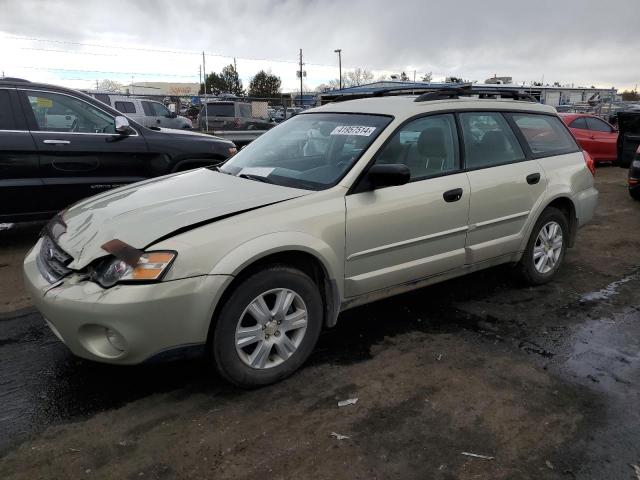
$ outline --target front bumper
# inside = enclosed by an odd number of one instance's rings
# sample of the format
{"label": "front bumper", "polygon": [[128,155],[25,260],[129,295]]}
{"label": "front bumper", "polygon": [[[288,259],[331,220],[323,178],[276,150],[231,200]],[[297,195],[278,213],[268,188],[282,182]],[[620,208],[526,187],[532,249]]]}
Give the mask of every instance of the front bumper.
{"label": "front bumper", "polygon": [[[60,284],[49,284],[38,270],[36,260],[40,247],[40,240],[27,256],[24,262],[25,284],[37,309],[42,313],[51,329],[68,347],[77,356],[96,361],[118,364],[137,364],[157,355],[172,349],[205,343],[215,307],[225,289],[233,278],[225,275],[207,275],[157,283],[136,285],[117,285],[107,290],[77,274],[68,275]],[[117,347],[106,337],[109,330],[111,335],[117,334]]]}

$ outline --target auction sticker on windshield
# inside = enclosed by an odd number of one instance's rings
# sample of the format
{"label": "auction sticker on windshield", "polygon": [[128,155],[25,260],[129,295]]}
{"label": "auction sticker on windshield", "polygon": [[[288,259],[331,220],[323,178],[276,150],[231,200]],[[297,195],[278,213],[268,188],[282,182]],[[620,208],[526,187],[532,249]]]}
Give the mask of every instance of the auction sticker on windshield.
{"label": "auction sticker on windshield", "polygon": [[330,135],[347,135],[370,136],[376,129],[376,127],[364,126],[336,126]]}

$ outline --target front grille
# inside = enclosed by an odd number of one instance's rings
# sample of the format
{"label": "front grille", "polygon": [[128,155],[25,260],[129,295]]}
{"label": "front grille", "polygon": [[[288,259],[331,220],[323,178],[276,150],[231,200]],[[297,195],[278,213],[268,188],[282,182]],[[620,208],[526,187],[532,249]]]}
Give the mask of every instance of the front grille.
{"label": "front grille", "polygon": [[51,284],[65,277],[73,270],[66,267],[72,261],[72,257],[65,252],[46,234],[42,238],[42,244],[37,259],[37,265],[40,272]]}

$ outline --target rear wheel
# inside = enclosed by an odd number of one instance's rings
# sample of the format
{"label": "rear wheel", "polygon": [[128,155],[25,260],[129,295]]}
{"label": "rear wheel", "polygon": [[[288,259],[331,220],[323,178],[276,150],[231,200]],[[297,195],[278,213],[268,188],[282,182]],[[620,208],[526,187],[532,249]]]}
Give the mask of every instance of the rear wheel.
{"label": "rear wheel", "polygon": [[542,212],[533,229],[525,250],[516,270],[521,280],[530,285],[540,285],[548,282],[554,277],[563,261],[569,237],[568,221],[561,211],[552,207],[548,207]]}
{"label": "rear wheel", "polygon": [[304,272],[285,266],[273,266],[256,273],[240,283],[225,303],[216,322],[213,338],[212,349],[216,366],[221,375],[234,384],[246,388],[262,386],[281,380],[299,368],[312,352],[320,333],[322,322],[322,299],[317,286]]}

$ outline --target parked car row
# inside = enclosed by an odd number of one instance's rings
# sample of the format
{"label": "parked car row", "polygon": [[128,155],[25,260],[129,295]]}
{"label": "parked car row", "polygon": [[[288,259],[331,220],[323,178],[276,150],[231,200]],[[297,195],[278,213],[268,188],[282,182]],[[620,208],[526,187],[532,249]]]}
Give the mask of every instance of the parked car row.
{"label": "parked car row", "polygon": [[194,132],[156,127],[148,128],[124,116],[121,112],[90,96],[73,90],[51,85],[32,83],[25,80],[5,78],[0,80],[0,222],[13,222],[46,219],[80,199],[126,184],[158,176],[204,166],[216,165],[232,156],[236,151],[235,145],[230,141]]}
{"label": "parked car row", "polygon": [[[551,107],[528,102],[465,98],[434,92],[420,96],[367,98],[325,105],[299,114],[271,130],[216,169],[201,169],[113,190],[81,202],[55,217],[24,261],[27,290],[54,333],[79,357],[115,364],[136,364],[191,350],[208,353],[221,375],[239,386],[254,387],[278,381],[298,369],[310,355],[323,327],[334,326],[341,310],[500,264],[512,264],[524,282],[537,286],[555,277],[580,228],[592,218],[598,197],[587,155]],[[111,142],[126,142],[132,135],[122,138],[102,124],[90,127],[107,132]],[[16,85],[15,97],[31,95],[29,86]],[[36,103],[49,104],[39,92],[33,96]]]}

